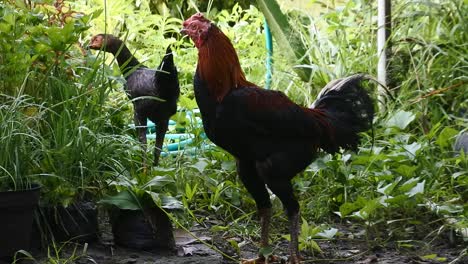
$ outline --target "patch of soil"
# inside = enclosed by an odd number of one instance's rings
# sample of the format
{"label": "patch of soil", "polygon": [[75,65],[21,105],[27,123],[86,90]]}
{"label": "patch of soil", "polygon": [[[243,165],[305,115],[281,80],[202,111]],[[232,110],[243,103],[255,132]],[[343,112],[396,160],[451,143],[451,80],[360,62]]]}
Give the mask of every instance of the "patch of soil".
{"label": "patch of soil", "polygon": [[[181,264],[226,264],[239,263],[240,258],[253,258],[257,256],[258,248],[256,243],[239,238],[227,237],[220,233],[211,233],[206,229],[198,229],[192,232],[200,239],[194,239],[191,234],[180,230],[175,230],[176,251],[159,250],[139,251],[125,248],[114,245],[112,235],[108,223],[104,222],[100,228],[101,234],[98,242],[82,245],[70,244],[61,250],[62,259],[66,259],[73,255],[78,256],[74,262],[66,263],[87,264]],[[467,245],[462,243],[452,244],[441,239],[430,244],[400,241],[400,243],[388,242],[384,245],[380,245],[375,241],[365,240],[363,232],[347,226],[338,226],[341,235],[334,240],[315,240],[323,252],[314,254],[303,252],[304,263],[374,264],[397,264],[401,263],[416,264],[438,264],[442,263],[459,264],[468,264]],[[282,263],[287,263],[288,247],[288,242],[282,239],[277,239],[273,246],[275,255],[279,257],[279,261],[269,264]],[[46,252],[34,253],[39,262],[21,261],[16,263],[47,263]],[[230,240],[235,240],[239,250],[235,249]]]}

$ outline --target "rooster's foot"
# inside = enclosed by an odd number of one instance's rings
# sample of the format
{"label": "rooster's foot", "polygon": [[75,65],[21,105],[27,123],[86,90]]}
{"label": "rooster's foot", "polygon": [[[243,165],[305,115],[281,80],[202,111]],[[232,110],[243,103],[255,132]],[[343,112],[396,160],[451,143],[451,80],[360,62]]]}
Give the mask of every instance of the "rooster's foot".
{"label": "rooster's foot", "polygon": [[288,263],[291,264],[300,264],[303,259],[300,255],[296,255],[294,254],[290,256],[289,261]]}

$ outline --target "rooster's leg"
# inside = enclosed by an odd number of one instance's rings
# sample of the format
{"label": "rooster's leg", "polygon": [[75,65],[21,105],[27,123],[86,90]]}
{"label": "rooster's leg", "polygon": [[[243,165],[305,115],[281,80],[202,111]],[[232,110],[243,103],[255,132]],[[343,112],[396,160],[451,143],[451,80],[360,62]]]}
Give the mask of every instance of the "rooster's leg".
{"label": "rooster's leg", "polygon": [[299,264],[301,259],[298,248],[299,221],[299,205],[293,193],[293,189],[291,184],[289,180],[285,181],[277,180],[275,181],[271,181],[267,184],[271,190],[282,202],[287,214],[289,220],[290,226],[290,238],[289,251],[290,255],[289,264]]}
{"label": "rooster's leg", "polygon": [[160,120],[162,121],[155,122],[156,126],[156,140],[154,152],[154,160],[153,165],[156,166],[159,164],[159,160],[164,140],[168,127],[168,124],[169,120]]}
{"label": "rooster's leg", "polygon": [[288,216],[290,224],[290,242],[289,246],[290,260],[290,264],[299,264],[301,258],[299,254],[298,245],[299,224],[299,212],[297,212],[293,214]]}
{"label": "rooster's leg", "polygon": [[271,215],[271,208],[261,208],[257,210],[260,218],[261,230],[261,247],[264,248],[269,246],[269,230]]}
{"label": "rooster's leg", "polygon": [[[237,170],[240,178],[249,193],[251,194],[255,201],[258,209],[258,213],[260,218],[261,228],[261,239],[260,243],[262,248],[269,246],[269,228],[271,213],[271,204],[268,192],[262,179],[258,174],[256,169],[255,162],[243,160],[237,160]],[[268,263],[264,256],[260,255],[258,258],[246,260],[242,260],[241,264],[253,264]]]}

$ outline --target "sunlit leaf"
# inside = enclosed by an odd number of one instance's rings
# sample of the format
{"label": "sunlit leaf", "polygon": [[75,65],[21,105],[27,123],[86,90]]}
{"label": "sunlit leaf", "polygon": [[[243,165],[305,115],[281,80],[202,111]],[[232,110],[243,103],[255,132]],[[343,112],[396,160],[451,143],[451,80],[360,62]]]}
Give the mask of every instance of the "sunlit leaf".
{"label": "sunlit leaf", "polygon": [[399,177],[392,182],[393,183],[388,184],[385,186],[378,188],[377,191],[381,193],[386,195],[390,195],[396,186],[397,186],[401,179],[401,177]]}
{"label": "sunlit leaf", "polygon": [[373,214],[378,208],[380,208],[382,205],[379,198],[375,198],[377,199],[374,199],[367,201],[365,205],[359,212],[362,218],[364,219],[368,219],[372,213]]}
{"label": "sunlit leaf", "polygon": [[458,131],[450,127],[445,127],[441,132],[438,137],[436,141],[437,144],[442,148],[444,148],[451,147],[454,141],[454,137],[459,133]]}
{"label": "sunlit leaf", "polygon": [[174,179],[168,176],[156,176],[141,187],[143,189],[153,187],[162,187],[168,184],[176,182],[174,180]]}
{"label": "sunlit leaf", "polygon": [[412,144],[406,145],[402,147],[411,155],[408,157],[413,158],[416,156],[418,150],[420,150],[422,146],[421,144],[417,142],[413,142]]}
{"label": "sunlit leaf", "polygon": [[395,171],[401,175],[402,175],[408,178],[410,177],[414,177],[414,172],[419,168],[416,166],[409,166],[405,164],[403,164],[396,168]]}
{"label": "sunlit leaf", "polygon": [[364,207],[367,201],[366,199],[360,196],[359,196],[356,202],[347,202],[341,205],[339,209],[340,213],[343,217],[348,215],[353,212]]}
{"label": "sunlit leaf", "polygon": [[334,228],[330,228],[325,230],[324,230],[316,234],[317,237],[321,237],[323,238],[330,239],[334,238],[338,231],[338,229]]}
{"label": "sunlit leaf", "polygon": [[137,210],[141,209],[141,207],[137,197],[135,194],[127,190],[126,190],[119,192],[117,195],[113,196],[108,196],[100,200],[100,203],[112,205],[114,205],[121,209],[133,210]]}
{"label": "sunlit leaf", "polygon": [[165,195],[150,191],[146,191],[151,197],[155,203],[163,208],[168,209],[182,209],[183,207],[182,203],[177,199],[171,196]]}
{"label": "sunlit leaf", "polygon": [[399,191],[405,192],[405,193],[410,191],[412,188],[416,186],[419,180],[419,178],[412,178],[403,183],[399,188],[398,187]]}
{"label": "sunlit leaf", "polygon": [[409,197],[411,197],[419,193],[424,193],[424,190],[425,180],[421,182],[419,182],[415,185],[417,186],[414,186],[411,190],[406,193]]}
{"label": "sunlit leaf", "polygon": [[208,164],[205,160],[199,160],[199,161],[192,165],[191,166],[191,167],[196,169],[201,173],[203,173],[205,169]]}
{"label": "sunlit leaf", "polygon": [[387,127],[396,127],[402,130],[406,128],[415,118],[415,116],[412,112],[401,110],[399,110],[391,116],[387,121],[386,123]]}

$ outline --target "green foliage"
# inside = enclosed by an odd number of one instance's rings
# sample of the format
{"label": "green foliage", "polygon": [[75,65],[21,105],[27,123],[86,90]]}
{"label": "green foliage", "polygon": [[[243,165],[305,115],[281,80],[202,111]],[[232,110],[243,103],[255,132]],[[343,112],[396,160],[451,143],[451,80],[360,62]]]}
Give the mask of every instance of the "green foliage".
{"label": "green foliage", "polygon": [[[295,64],[305,65],[309,65],[308,57],[305,56],[306,51],[303,44],[297,36],[295,31],[292,30],[286,16],[282,12],[276,0],[258,0],[257,2],[260,9],[265,17],[280,48],[287,56],[290,61]],[[294,69],[296,72],[304,82],[308,82],[310,79],[311,71],[309,67],[295,67]]]}
{"label": "green foliage", "polygon": [[115,180],[109,183],[109,185],[114,187],[117,192],[114,196],[107,196],[102,199],[100,203],[109,205],[113,205],[121,209],[136,210],[143,210],[146,208],[154,206],[154,204],[166,209],[181,209],[181,205],[179,201],[172,196],[177,195],[177,192],[173,175],[174,171],[173,169],[168,169],[154,170],[150,173],[142,172],[131,172],[127,171],[122,168],[124,174],[116,175]]}
{"label": "green foliage", "polygon": [[[314,239],[325,239],[330,240],[334,239],[337,234],[338,229],[334,228],[330,228],[324,225],[319,226],[315,226],[308,223],[306,219],[303,218],[299,237],[299,250],[311,252],[323,253],[319,245]],[[284,235],[283,237],[290,241],[290,235]]]}
{"label": "green foliage", "polygon": [[[178,35],[182,20],[197,8],[201,11],[212,10],[207,14],[232,40],[248,79],[262,86],[264,82],[266,52],[263,31],[264,15],[253,6],[235,5],[229,10],[216,7],[222,2],[172,1],[79,1],[57,8],[50,3],[25,5],[21,0],[0,2],[0,102],[0,138],[3,151],[0,155],[0,183],[2,188],[19,188],[22,177],[38,179],[43,185],[45,203],[68,203],[90,194],[94,198],[106,193],[104,202],[124,208],[135,209],[146,203],[170,208],[182,206],[185,214],[176,214],[185,225],[199,223],[217,231],[243,237],[258,236],[258,224],[254,223],[255,203],[237,178],[234,158],[205,140],[197,114],[185,115],[196,108],[192,83],[197,57],[193,44]],[[454,137],[467,128],[467,62],[467,5],[461,0],[414,1],[394,0],[391,73],[393,91],[397,101],[387,105],[387,112],[376,116],[373,140],[370,133],[364,134],[360,150],[356,153],[345,152],[335,155],[322,155],[293,181],[304,217],[300,241],[302,249],[320,251],[315,239],[334,239],[340,232],[331,226],[337,217],[363,225],[370,235],[382,236],[411,241],[421,239],[429,243],[448,229],[463,231],[468,227],[468,163],[466,153],[452,153]],[[283,91],[296,102],[309,106],[322,86],[332,79],[358,72],[375,73],[377,59],[375,39],[376,23],[376,1],[353,0],[324,5],[319,1],[313,1],[314,16],[303,10],[283,10],[292,29],[300,36],[309,65],[300,65],[311,69],[312,78],[306,83],[295,73],[279,43],[275,43],[273,89]],[[196,135],[195,144],[206,144],[206,149],[162,158],[160,167],[144,172],[140,169],[144,154],[128,126],[132,121],[131,104],[121,90],[124,81],[111,56],[101,53],[94,55],[80,48],[94,33],[110,32],[123,38],[139,60],[152,69],[157,66],[167,45],[172,43],[182,91],[176,128]],[[279,199],[272,197],[276,220],[286,222]],[[152,4],[163,2],[172,12],[154,11]],[[283,234],[285,229],[275,225],[274,232]],[[330,225],[311,225],[319,221]],[[458,232],[466,241],[466,233]],[[438,257],[427,254],[427,259]]]}
{"label": "green foliage", "polygon": [[19,250],[15,255],[12,264],[27,262],[32,261],[33,263],[58,264],[73,263],[81,261],[85,261],[93,263],[96,263],[96,261],[88,255],[88,244],[86,243],[82,246],[78,244],[71,242],[67,242],[59,244],[53,241],[51,245],[48,246],[47,251],[47,255],[44,261],[40,261],[36,260],[31,253],[25,250]]}
{"label": "green foliage", "polygon": [[12,97],[0,93],[2,103],[0,106],[0,139],[2,150],[0,153],[0,191],[28,189],[31,180],[32,170],[36,165],[40,159],[40,153],[42,138],[39,133],[38,135],[40,119],[46,110],[41,105],[33,104],[30,97],[26,96]]}
{"label": "green foliage", "polygon": [[65,206],[79,199],[99,195],[105,186],[106,172],[116,165],[136,161],[127,159],[131,146],[138,146],[135,141],[124,136],[114,135],[107,133],[114,130],[107,120],[113,113],[103,114],[104,104],[108,97],[111,87],[97,64],[92,58],[84,57],[86,53],[77,42],[89,27],[88,23],[100,14],[99,10],[86,14],[73,11],[62,2],[33,3],[27,4],[20,1],[9,1],[0,3],[0,34],[2,38],[0,45],[0,59],[2,63],[0,74],[2,78],[0,83],[2,108],[5,130],[9,137],[1,140],[8,146],[2,160],[2,178],[18,179],[26,176],[43,185],[41,202],[50,205],[61,204]]}

